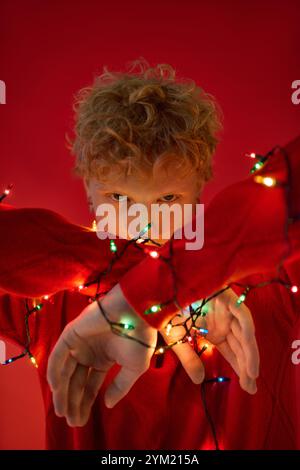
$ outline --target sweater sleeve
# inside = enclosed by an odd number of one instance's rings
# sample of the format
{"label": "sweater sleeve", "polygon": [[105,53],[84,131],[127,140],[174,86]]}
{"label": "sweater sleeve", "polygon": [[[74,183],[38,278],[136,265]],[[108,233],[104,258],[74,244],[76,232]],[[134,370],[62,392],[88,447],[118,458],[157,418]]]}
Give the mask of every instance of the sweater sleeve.
{"label": "sweater sleeve", "polygon": [[[0,207],[0,292],[18,296],[31,298],[54,294],[62,290],[75,289],[84,284],[90,285],[81,291],[84,295],[95,295],[98,286],[98,292],[106,292],[115,285],[123,274],[135,264],[139,263],[143,259],[144,253],[131,245],[126,248],[126,256],[120,258],[118,254],[127,246],[127,240],[120,238],[114,241],[119,252],[115,253],[110,250],[110,239],[99,239],[95,233],[87,227],[74,224],[56,212],[41,208],[18,208],[2,203]],[[101,272],[99,287],[96,281]]]}
{"label": "sweater sleeve", "polygon": [[[201,249],[186,249],[187,238],[177,239],[173,238],[160,249],[158,258],[148,257],[124,275],[119,283],[125,297],[135,311],[154,327],[159,328],[167,322],[178,309],[178,303],[182,308],[195,301],[208,296],[224,286],[252,274],[272,271],[280,264],[291,263],[300,257],[300,136],[283,148],[276,147],[269,153],[263,166],[245,179],[226,188],[215,197],[205,212],[204,221],[204,243]],[[263,177],[273,178],[276,184],[270,187],[261,183]],[[151,306],[156,306],[156,310],[152,311]]]}
{"label": "sweater sleeve", "polygon": [[25,306],[24,299],[16,296],[5,293],[0,292],[0,330],[1,338],[11,341],[22,348],[27,342],[25,324],[24,318],[25,314]]}
{"label": "sweater sleeve", "polygon": [[[25,325],[25,300],[36,298],[43,302],[42,298],[46,295],[53,296],[62,291],[75,290],[81,285],[87,284],[89,286],[79,291],[82,295],[92,296],[106,292],[112,288],[123,274],[135,264],[139,263],[144,256],[143,250],[139,250],[132,244],[128,245],[128,241],[120,238],[113,240],[117,249],[117,253],[110,251],[110,239],[99,239],[96,234],[87,227],[74,224],[54,211],[41,208],[16,208],[11,205],[0,203],[0,332],[1,336],[14,342],[23,348],[27,341]],[[47,329],[60,325],[63,320],[60,316],[64,314],[64,308],[55,308],[55,318],[47,316]],[[34,322],[34,316],[30,316],[30,324]],[[125,250],[125,256],[117,255]],[[45,306],[42,312],[45,317]],[[65,294],[63,298],[70,298]]]}

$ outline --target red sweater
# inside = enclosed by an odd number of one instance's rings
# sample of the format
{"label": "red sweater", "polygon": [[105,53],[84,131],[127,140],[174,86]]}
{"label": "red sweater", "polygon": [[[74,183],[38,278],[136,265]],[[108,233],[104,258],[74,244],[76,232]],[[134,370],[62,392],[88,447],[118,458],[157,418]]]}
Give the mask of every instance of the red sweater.
{"label": "red sweater", "polygon": [[[104,386],[100,392],[87,425],[81,428],[68,428],[64,418],[58,418],[54,413],[50,390],[46,381],[46,370],[48,356],[65,325],[79,314],[89,301],[85,294],[93,294],[95,286],[78,292],[66,290],[95,278],[96,274],[106,268],[113,255],[109,249],[109,240],[101,241],[86,228],[72,224],[59,215],[45,209],[15,209],[2,204],[0,208],[0,289],[0,333],[24,347],[26,341],[23,298],[53,294],[42,310],[30,315],[31,350],[39,365],[38,371],[46,410],[46,435],[47,449],[213,449],[211,433],[200,398],[200,387],[191,382],[172,351],[167,351],[162,366],[158,367],[157,358],[153,357],[150,368],[138,381],[126,397],[114,409],[106,409],[103,403]],[[289,247],[289,263],[285,263],[280,275],[289,283],[300,283],[299,248],[299,221],[289,225],[288,232],[291,244],[287,244],[285,192],[283,187],[268,188],[255,182],[252,176],[228,188],[213,200],[205,215],[205,240],[203,250],[186,252],[183,240],[174,240],[173,264],[178,282],[178,298],[182,306],[207,296],[226,283],[237,280],[254,284],[274,276],[274,269]],[[297,334],[300,305],[299,296],[291,294],[284,286],[273,284],[249,292],[246,302],[254,317],[261,356],[261,367],[257,395],[251,396],[241,390],[236,376],[217,351],[203,354],[207,377],[225,375],[231,377],[231,382],[207,384],[208,407],[214,421],[221,448],[230,449],[298,449],[296,430],[299,424],[296,407],[296,367],[291,360],[291,345]],[[151,259],[131,244],[123,257],[117,260],[112,270],[101,281],[101,291],[105,292],[121,279],[120,284],[127,299],[140,315],[151,305],[163,302],[173,296],[173,286],[169,268],[161,259]],[[292,170],[290,216],[295,217],[300,213],[300,190],[293,181],[299,180],[300,138],[288,145]],[[282,181],[286,180],[286,170],[282,156],[278,152],[256,175],[272,175]],[[143,317],[156,327],[176,311],[175,306],[171,304],[156,314]],[[159,253],[168,254],[169,243],[159,249]],[[123,240],[116,240],[119,251],[127,243]],[[108,378],[117,371],[114,367]],[[238,294],[241,288],[233,287]]]}

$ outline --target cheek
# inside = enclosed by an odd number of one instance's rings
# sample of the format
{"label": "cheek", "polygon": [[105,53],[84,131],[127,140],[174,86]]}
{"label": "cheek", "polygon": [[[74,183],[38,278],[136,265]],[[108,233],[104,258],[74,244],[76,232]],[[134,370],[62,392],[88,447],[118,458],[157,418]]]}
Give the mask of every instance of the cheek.
{"label": "cheek", "polygon": [[91,197],[95,211],[97,210],[98,205],[109,202],[105,196],[97,194],[98,193],[93,193],[92,192]]}
{"label": "cheek", "polygon": [[[109,232],[117,236],[126,239],[132,238],[128,234],[128,225],[134,217],[128,217],[125,209],[120,209],[119,204],[104,196],[97,196],[94,202],[95,206],[95,212],[99,205],[105,204],[105,211],[103,206],[102,215],[96,215],[96,219],[97,223],[102,220],[104,230]],[[120,214],[122,211],[122,215]]]}
{"label": "cheek", "polygon": [[181,211],[182,215],[181,220],[183,225],[191,220],[193,216],[194,216],[196,212],[196,207],[198,202],[198,197],[195,195],[189,195],[187,196],[182,198],[180,202]]}
{"label": "cheek", "polygon": [[[158,227],[159,233],[159,237],[164,240],[169,239],[175,231],[179,229],[191,221],[193,217],[196,212],[196,201],[192,202],[190,198],[185,198],[185,200],[182,199],[181,201],[169,206],[170,208],[170,212],[162,213],[159,214],[159,218],[154,220],[154,224]],[[173,211],[171,210],[173,206]]]}

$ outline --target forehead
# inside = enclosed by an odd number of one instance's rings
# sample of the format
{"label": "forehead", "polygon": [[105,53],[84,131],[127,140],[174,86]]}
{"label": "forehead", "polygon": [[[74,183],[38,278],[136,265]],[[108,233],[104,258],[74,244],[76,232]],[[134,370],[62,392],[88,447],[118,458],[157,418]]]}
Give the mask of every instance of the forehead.
{"label": "forehead", "polygon": [[197,186],[199,182],[199,175],[194,172],[183,174],[179,171],[171,168],[169,168],[167,173],[164,171],[157,171],[154,175],[152,171],[144,171],[137,174],[127,175],[123,175],[104,182],[96,178],[91,178],[91,184],[94,189],[120,191],[128,191],[132,193],[150,192],[154,193],[154,192],[162,194],[170,192],[189,192],[194,190]]}

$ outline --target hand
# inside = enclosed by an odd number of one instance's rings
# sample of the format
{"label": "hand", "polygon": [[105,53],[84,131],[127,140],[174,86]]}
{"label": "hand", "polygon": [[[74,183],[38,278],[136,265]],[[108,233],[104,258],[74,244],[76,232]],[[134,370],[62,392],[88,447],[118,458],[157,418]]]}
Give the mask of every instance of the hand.
{"label": "hand", "polygon": [[136,337],[152,347],[148,348],[133,340],[119,336],[111,331],[111,327],[100,311],[97,302],[92,303],[84,309],[80,315],[66,326],[53,349],[49,357],[47,373],[47,379],[53,394],[53,401],[56,414],[61,417],[65,416],[70,426],[83,426],[87,423],[92,406],[108,371],[114,364],[118,364],[122,367],[107,389],[104,398],[106,406],[111,408],[125,396],[136,381],[148,368],[155,349],[157,337],[157,331],[136,314],[126,301],[119,286],[117,284],[100,302],[109,319],[115,322],[125,322],[134,325],[135,330],[126,330],[126,334]]}
{"label": "hand", "polygon": [[183,367],[193,383],[198,384],[202,383],[205,377],[205,370],[202,361],[188,341],[176,343],[176,342],[181,340],[185,336],[186,332],[184,327],[180,326],[186,318],[179,313],[172,320],[172,325],[176,325],[176,327],[173,327],[167,335],[167,326],[160,330],[160,333],[163,337],[167,345],[175,343],[172,347],[172,351],[176,354]]}
{"label": "hand", "polygon": [[[259,373],[259,353],[255,337],[255,329],[251,313],[247,306],[243,303],[238,306],[236,304],[238,297],[231,289],[228,289],[207,303],[208,307],[208,314],[204,317],[199,317],[195,325],[199,327],[204,327],[208,329],[208,333],[205,338],[215,346],[223,356],[230,364],[239,377],[241,388],[251,394],[257,393],[256,379]],[[186,342],[172,347],[193,382],[198,383],[202,382],[204,375],[204,368],[200,359],[189,343]],[[161,332],[167,344],[175,342],[182,338],[185,333],[185,328],[178,326],[174,327],[167,337],[165,328]],[[173,319],[172,324],[179,324],[185,320],[178,316]]]}

